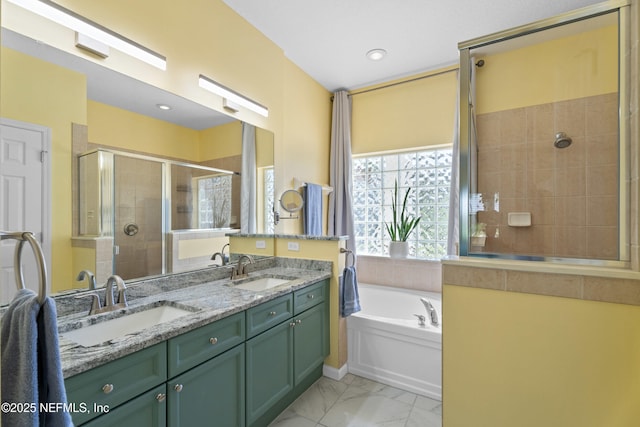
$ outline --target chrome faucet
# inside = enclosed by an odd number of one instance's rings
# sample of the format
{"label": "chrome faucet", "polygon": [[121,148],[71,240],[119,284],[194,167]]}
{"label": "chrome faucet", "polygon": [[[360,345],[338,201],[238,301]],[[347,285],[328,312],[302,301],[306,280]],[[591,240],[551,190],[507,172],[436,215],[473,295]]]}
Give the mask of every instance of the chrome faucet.
{"label": "chrome faucet", "polygon": [[96,290],[96,280],[95,276],[91,271],[87,270],[81,270],[76,279],[78,281],[83,281],[85,278],[88,279],[88,286],[90,290]]}
{"label": "chrome faucet", "polygon": [[435,326],[439,326],[439,318],[436,310],[431,301],[426,298],[420,298],[421,301],[425,307],[426,310],[430,321],[431,325]]}
{"label": "chrome faucet", "polygon": [[225,248],[229,248],[229,242],[222,247],[221,251],[217,252],[216,252],[212,255],[211,260],[215,260],[219,256],[221,260],[221,266],[224,266],[228,264],[229,258],[229,257],[224,255]]}
{"label": "chrome faucet", "polygon": [[[104,309],[107,309],[104,311],[110,311],[115,310],[119,308],[123,308],[128,306],[125,293],[126,287],[124,280],[120,276],[116,275],[113,275],[108,278],[105,286],[106,290],[106,300]],[[113,286],[115,284],[118,292],[117,303],[114,303]]]}
{"label": "chrome faucet", "polygon": [[[249,264],[253,264],[254,262],[253,258],[249,255],[244,254],[239,257],[236,267],[232,270],[232,274],[231,279],[232,280],[243,278],[247,276],[246,266]],[[242,263],[246,259],[249,263]]]}

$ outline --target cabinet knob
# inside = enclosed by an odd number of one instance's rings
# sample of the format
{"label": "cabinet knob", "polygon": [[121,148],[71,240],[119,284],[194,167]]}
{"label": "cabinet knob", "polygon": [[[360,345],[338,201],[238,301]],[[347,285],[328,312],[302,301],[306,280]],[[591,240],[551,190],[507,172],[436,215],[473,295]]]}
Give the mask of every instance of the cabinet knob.
{"label": "cabinet knob", "polygon": [[314,299],[315,296],[312,294],[308,294],[308,298],[310,299]]}
{"label": "cabinet knob", "polygon": [[174,390],[179,393],[180,392],[183,390],[183,385],[181,384],[177,384],[174,386]]}
{"label": "cabinet knob", "polygon": [[301,324],[302,322],[302,320],[301,319],[297,319],[296,322],[296,324]]}
{"label": "cabinet knob", "polygon": [[218,340],[216,337],[213,337],[209,339],[210,344],[215,345],[213,344],[217,344]]}
{"label": "cabinet knob", "polygon": [[162,393],[160,393],[155,397],[158,402],[163,402],[165,400],[166,396],[166,394]]}
{"label": "cabinet knob", "polygon": [[277,314],[276,311],[271,311],[270,313],[269,311],[269,316],[275,316]]}
{"label": "cabinet knob", "polygon": [[290,322],[290,327],[295,327],[296,325],[296,323],[294,322]]}
{"label": "cabinet knob", "polygon": [[102,387],[102,391],[106,394],[108,394],[112,392],[114,388],[113,384],[106,384]]}

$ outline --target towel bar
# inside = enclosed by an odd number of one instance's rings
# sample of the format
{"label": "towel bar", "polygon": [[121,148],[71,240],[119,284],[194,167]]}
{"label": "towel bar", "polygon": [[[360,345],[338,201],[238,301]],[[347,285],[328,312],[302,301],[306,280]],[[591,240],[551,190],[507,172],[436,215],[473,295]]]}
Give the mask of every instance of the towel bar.
{"label": "towel bar", "polygon": [[340,248],[340,253],[345,253],[345,267],[348,261],[349,255],[351,255],[352,259],[352,261],[351,266],[355,266],[356,261],[356,257],[353,251],[344,248]]}
{"label": "towel bar", "polygon": [[25,242],[29,243],[33,251],[36,261],[39,278],[39,287],[38,302],[42,304],[47,296],[47,278],[46,265],[42,249],[37,240],[31,232],[10,232],[0,231],[0,240],[6,240],[10,239],[17,240],[14,256],[14,268],[16,283],[19,290],[25,288],[21,259],[23,246]]}

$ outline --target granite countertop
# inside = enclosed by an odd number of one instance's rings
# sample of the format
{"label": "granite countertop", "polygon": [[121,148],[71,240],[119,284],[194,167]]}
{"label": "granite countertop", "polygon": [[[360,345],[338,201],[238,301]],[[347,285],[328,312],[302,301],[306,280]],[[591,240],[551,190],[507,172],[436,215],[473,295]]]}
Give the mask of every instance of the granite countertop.
{"label": "granite countertop", "polygon": [[[240,289],[233,286],[228,278],[217,278],[207,281],[206,275],[199,274],[200,283],[189,283],[189,276],[183,276],[184,280],[174,280],[173,285],[164,284],[147,281],[137,289],[134,284],[128,288],[129,306],[125,309],[92,316],[86,315],[91,300],[83,298],[79,300],[86,306],[87,310],[58,316],[59,341],[62,370],[65,378],[75,375],[218,320],[306,286],[331,276],[330,262],[306,261],[299,262],[281,262],[249,273],[249,279],[263,277],[278,277],[291,280],[283,285],[261,291],[255,291]],[[82,326],[87,326],[120,316],[125,312],[133,312],[160,305],[170,305],[194,312],[148,328],[136,333],[123,336],[94,346],[84,347],[65,337],[64,333]],[[235,280],[233,284],[241,284],[245,280]],[[220,272],[223,268],[212,271]]]}

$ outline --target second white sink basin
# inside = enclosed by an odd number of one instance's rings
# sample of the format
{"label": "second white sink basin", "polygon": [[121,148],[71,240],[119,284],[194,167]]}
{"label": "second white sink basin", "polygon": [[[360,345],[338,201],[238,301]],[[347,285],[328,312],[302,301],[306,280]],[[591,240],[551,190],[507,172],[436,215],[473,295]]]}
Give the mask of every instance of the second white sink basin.
{"label": "second white sink basin", "polygon": [[171,321],[180,317],[193,313],[193,311],[175,307],[170,305],[163,305],[136,312],[88,326],[62,333],[62,336],[85,347],[89,347],[131,334],[136,333],[155,325]]}
{"label": "second white sink basin", "polygon": [[255,291],[259,291],[268,289],[276,287],[282,285],[291,281],[290,279],[284,279],[268,277],[264,277],[249,281],[233,286],[236,288]]}

